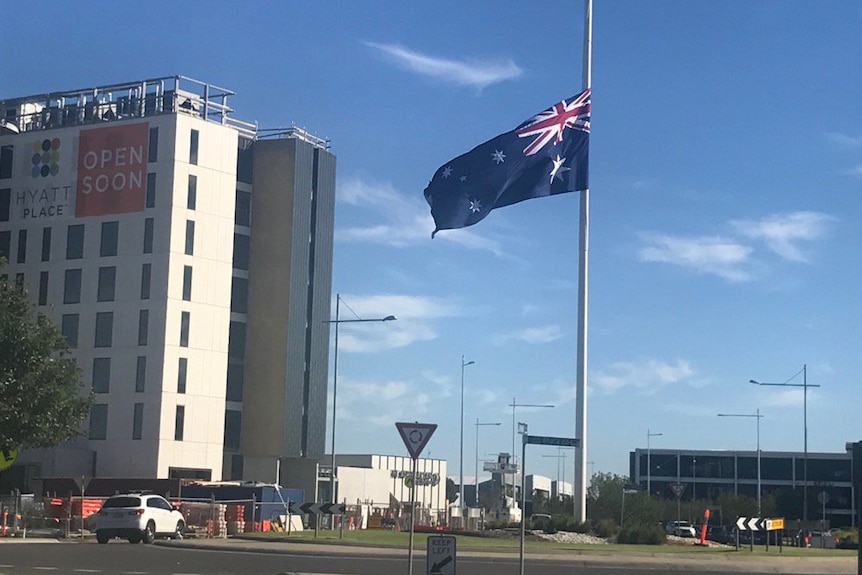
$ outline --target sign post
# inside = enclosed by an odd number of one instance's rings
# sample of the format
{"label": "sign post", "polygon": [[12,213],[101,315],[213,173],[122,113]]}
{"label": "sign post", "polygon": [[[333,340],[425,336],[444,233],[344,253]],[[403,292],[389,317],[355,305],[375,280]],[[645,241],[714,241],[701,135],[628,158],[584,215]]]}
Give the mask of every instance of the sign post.
{"label": "sign post", "polygon": [[426,575],[456,575],[456,538],[453,536],[429,536],[427,540],[426,555]]}
{"label": "sign post", "polygon": [[[437,427],[437,424],[397,422],[395,425],[412,459],[411,477],[415,477],[418,457],[427,444]],[[415,481],[413,481],[410,490],[410,521],[408,559],[408,575],[413,575],[413,558],[415,511]]]}

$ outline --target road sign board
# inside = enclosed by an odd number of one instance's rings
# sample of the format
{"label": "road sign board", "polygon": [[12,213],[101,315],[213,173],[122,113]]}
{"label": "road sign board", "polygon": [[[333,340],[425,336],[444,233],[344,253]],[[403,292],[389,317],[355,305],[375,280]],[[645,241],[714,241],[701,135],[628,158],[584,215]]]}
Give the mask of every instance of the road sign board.
{"label": "road sign board", "polygon": [[305,513],[314,514],[335,514],[337,515],[344,514],[344,505],[335,503],[321,503],[309,502],[305,503],[295,502],[291,502],[289,505],[290,512],[294,514],[301,514]]}
{"label": "road sign board", "polygon": [[784,518],[770,518],[766,520],[766,530],[771,531],[776,530],[780,530],[784,529]]}
{"label": "road sign board", "polygon": [[526,443],[530,444],[547,445],[563,447],[577,447],[580,443],[579,439],[571,438],[556,437],[544,436],[526,435]]}
{"label": "road sign board", "polygon": [[408,423],[400,422],[395,424],[412,459],[417,459],[427,444],[437,427],[437,424],[417,423]]}
{"label": "road sign board", "polygon": [[737,528],[741,531],[749,530],[754,531],[766,530],[766,524],[767,520],[765,518],[755,517],[744,517],[742,516],[737,518],[736,524]]}
{"label": "road sign board", "polygon": [[0,470],[6,469],[12,466],[16,459],[18,454],[17,449],[13,448],[8,450],[0,450]]}
{"label": "road sign board", "polygon": [[670,484],[670,488],[676,499],[680,499],[682,496],[686,488],[686,485],[681,483],[674,483]]}
{"label": "road sign board", "polygon": [[426,571],[427,575],[455,575],[456,571],[456,537],[452,536],[429,536],[427,540],[426,567]]}

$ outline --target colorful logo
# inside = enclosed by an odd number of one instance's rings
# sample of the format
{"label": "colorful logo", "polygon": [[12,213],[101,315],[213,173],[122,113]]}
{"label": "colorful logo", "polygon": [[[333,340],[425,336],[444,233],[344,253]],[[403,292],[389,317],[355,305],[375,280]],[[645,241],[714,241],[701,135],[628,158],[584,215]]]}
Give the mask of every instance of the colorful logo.
{"label": "colorful logo", "polygon": [[33,146],[32,169],[32,178],[42,177],[55,176],[59,173],[59,150],[61,143],[60,138],[54,138],[34,142]]}

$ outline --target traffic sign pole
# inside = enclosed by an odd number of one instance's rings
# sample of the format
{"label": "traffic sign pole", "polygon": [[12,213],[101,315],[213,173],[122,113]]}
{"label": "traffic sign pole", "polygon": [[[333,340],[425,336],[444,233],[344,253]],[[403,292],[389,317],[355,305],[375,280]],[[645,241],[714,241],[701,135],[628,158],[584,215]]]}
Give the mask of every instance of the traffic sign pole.
{"label": "traffic sign pole", "polygon": [[[413,547],[414,543],[415,507],[415,480],[410,489],[410,520],[409,539],[408,562],[408,575],[412,575],[413,571]],[[412,474],[414,478],[416,474],[417,462],[416,457],[412,457]]]}

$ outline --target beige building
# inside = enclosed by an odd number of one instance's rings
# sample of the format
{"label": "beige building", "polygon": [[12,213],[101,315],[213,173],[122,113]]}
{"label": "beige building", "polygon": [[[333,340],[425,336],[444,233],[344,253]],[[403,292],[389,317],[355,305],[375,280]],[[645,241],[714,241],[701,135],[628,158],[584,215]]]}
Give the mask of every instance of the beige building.
{"label": "beige building", "polygon": [[24,287],[39,311],[53,318],[62,328],[95,401],[83,437],[51,450],[25,450],[3,480],[26,488],[35,478],[56,476],[244,478],[247,457],[253,469],[274,468],[279,457],[319,458],[324,453],[334,199],[335,159],[324,140],[297,129],[266,131],[232,117],[229,90],[178,76],[0,100],[0,255],[10,262],[1,272]]}

